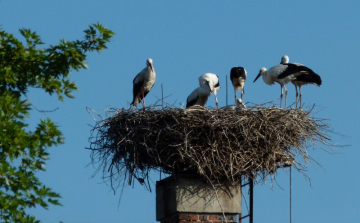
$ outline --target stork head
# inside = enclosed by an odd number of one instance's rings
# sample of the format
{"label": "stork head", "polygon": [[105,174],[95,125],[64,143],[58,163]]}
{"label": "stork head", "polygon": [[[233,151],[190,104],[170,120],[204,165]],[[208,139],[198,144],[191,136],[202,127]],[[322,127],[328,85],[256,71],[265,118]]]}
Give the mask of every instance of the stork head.
{"label": "stork head", "polygon": [[209,88],[210,91],[213,92],[213,87],[214,87],[211,80],[207,78],[199,78],[199,81],[200,87]]}
{"label": "stork head", "polygon": [[154,72],[153,64],[153,60],[150,58],[148,58],[146,62],[147,67],[149,68]]}
{"label": "stork head", "polygon": [[220,85],[219,79],[218,75],[216,75],[217,79],[217,83],[215,83],[214,87],[217,89],[221,88]]}
{"label": "stork head", "polygon": [[279,64],[284,64],[289,63],[289,57],[286,55],[284,55],[281,60],[281,63]]}
{"label": "stork head", "polygon": [[[217,91],[217,90],[221,88],[220,85],[219,80],[217,77],[217,82],[216,82],[210,85],[212,85],[212,92],[216,97]],[[218,77],[217,74],[216,76]]]}
{"label": "stork head", "polygon": [[213,88],[211,82],[208,80],[202,80],[200,87],[200,88],[205,89],[208,91],[210,91],[210,93],[213,93]]}
{"label": "stork head", "polygon": [[262,75],[264,75],[267,70],[264,66],[263,68],[260,69],[259,73],[253,82],[253,83]]}

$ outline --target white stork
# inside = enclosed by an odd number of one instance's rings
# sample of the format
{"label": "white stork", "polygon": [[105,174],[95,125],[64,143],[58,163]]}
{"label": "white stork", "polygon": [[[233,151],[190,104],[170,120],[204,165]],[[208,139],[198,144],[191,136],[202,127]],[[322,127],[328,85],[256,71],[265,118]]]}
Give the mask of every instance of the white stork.
{"label": "white stork", "polygon": [[[281,64],[294,66],[303,67],[303,70],[307,70],[307,72],[304,72],[300,75],[296,77],[296,80],[291,81],[294,86],[295,86],[296,92],[296,109],[298,106],[298,101],[300,101],[300,110],[302,106],[302,94],[301,89],[302,85],[311,84],[313,84],[317,86],[320,86],[322,82],[321,77],[310,69],[311,68],[308,68],[302,64],[298,63],[289,63],[289,57],[286,55],[284,55],[281,60]],[[300,96],[298,93],[298,87],[299,88]]]}
{"label": "white stork", "polygon": [[241,91],[241,101],[243,98],[243,94],[245,93],[244,88],[245,83],[247,75],[245,68],[241,67],[233,67],[230,72],[230,79],[234,88],[235,99],[235,103],[237,103],[237,98],[236,91]]}
{"label": "white stork", "polygon": [[220,88],[219,79],[217,75],[212,73],[205,73],[199,77],[199,83],[200,87],[205,87],[203,88],[210,87],[210,92],[214,94],[215,99],[216,103],[216,107],[218,107],[217,91]]}
{"label": "white stork", "polygon": [[141,100],[142,102],[144,111],[145,109],[145,97],[152,88],[155,82],[156,78],[156,74],[153,66],[153,62],[151,58],[148,58],[146,62],[146,67],[139,73],[136,76],[133,80],[133,100],[131,104],[133,106],[137,106],[137,105]]}
{"label": "white stork", "polygon": [[264,67],[260,69],[259,73],[253,82],[254,82],[262,75],[263,80],[266,84],[271,85],[275,82],[279,83],[281,87],[281,92],[280,107],[282,107],[283,89],[284,87],[285,91],[285,110],[286,108],[287,90],[285,86],[288,82],[295,80],[297,76],[298,76],[303,72],[305,72],[300,68],[302,67],[293,66],[286,64],[280,64],[272,67],[268,70]]}
{"label": "white stork", "polygon": [[206,105],[209,95],[210,97],[211,91],[208,85],[207,86],[201,87],[196,88],[187,98],[186,108],[197,105],[204,107]]}

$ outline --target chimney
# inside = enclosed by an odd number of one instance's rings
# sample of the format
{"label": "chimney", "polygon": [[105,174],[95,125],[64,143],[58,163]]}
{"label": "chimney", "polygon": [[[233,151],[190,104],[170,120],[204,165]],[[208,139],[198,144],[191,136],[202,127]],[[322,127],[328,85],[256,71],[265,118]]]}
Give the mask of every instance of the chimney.
{"label": "chimney", "polygon": [[212,185],[202,180],[198,175],[192,174],[177,174],[156,182],[156,220],[162,223],[226,223],[237,223],[241,212],[241,196],[240,185],[227,187],[219,185]]}

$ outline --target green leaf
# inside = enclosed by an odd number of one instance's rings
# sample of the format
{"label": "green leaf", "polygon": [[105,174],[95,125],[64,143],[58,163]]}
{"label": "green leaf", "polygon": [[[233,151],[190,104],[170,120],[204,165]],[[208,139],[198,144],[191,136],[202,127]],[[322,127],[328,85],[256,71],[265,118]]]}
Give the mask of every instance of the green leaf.
{"label": "green leaf", "polygon": [[29,209],[41,206],[46,209],[51,205],[60,205],[60,195],[44,185],[37,177],[38,171],[45,171],[46,165],[45,161],[49,159],[48,149],[64,143],[64,139],[56,123],[47,118],[40,120],[38,125],[32,130],[27,123],[30,117],[30,111],[34,106],[24,99],[31,88],[42,89],[46,94],[56,95],[58,100],[63,101],[65,97],[74,98],[73,91],[77,90],[76,84],[70,80],[71,72],[87,68],[86,60],[87,52],[104,50],[114,33],[98,23],[89,26],[83,39],[74,41],[60,40],[58,44],[42,49],[44,43],[36,32],[25,28],[18,30],[25,41],[18,40],[15,36],[0,29],[0,164],[0,222],[40,222],[27,213]]}

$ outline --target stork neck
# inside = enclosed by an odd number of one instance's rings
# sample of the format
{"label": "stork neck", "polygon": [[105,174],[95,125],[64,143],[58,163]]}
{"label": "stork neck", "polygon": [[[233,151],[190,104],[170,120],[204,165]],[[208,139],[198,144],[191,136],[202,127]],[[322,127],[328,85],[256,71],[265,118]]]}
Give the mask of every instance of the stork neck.
{"label": "stork neck", "polygon": [[270,85],[274,84],[274,80],[268,75],[267,71],[264,71],[262,74],[263,81],[267,84]]}
{"label": "stork neck", "polygon": [[148,71],[150,75],[150,76],[154,76],[155,75],[155,71],[152,65],[149,65],[148,67]]}

